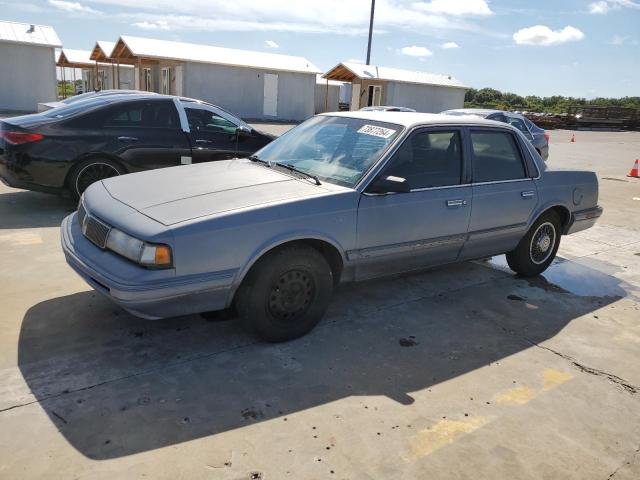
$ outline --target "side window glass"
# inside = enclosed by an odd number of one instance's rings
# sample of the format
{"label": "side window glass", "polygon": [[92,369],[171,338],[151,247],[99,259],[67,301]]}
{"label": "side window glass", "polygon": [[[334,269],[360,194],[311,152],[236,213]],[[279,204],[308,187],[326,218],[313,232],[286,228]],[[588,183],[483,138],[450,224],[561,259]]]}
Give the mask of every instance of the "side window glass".
{"label": "side window glass", "polygon": [[237,126],[232,122],[224,118],[211,110],[200,109],[185,107],[185,109],[190,128],[192,130],[203,132],[216,133],[233,134],[236,132]]}
{"label": "side window glass", "polygon": [[501,122],[506,123],[506,118],[504,114],[494,114],[490,116],[489,115],[488,119]]}
{"label": "side window glass", "polygon": [[515,127],[523,133],[525,134],[529,134],[529,132],[525,124],[521,119],[513,117],[507,117],[507,123]]}
{"label": "side window glass", "polygon": [[483,182],[520,179],[526,177],[525,171],[522,159],[513,135],[507,132],[471,131],[471,137],[473,152],[473,182]]}
{"label": "side window glass", "polygon": [[117,106],[111,109],[106,116],[103,125],[105,127],[140,127],[142,124],[142,116],[143,104],[139,103],[126,104]]}
{"label": "side window glass", "polygon": [[406,179],[411,189],[415,189],[444,186],[457,185],[461,183],[462,165],[462,156],[460,135],[458,131],[438,131],[434,132],[419,132],[414,134],[404,142],[391,160],[384,172],[385,177],[391,175]]}

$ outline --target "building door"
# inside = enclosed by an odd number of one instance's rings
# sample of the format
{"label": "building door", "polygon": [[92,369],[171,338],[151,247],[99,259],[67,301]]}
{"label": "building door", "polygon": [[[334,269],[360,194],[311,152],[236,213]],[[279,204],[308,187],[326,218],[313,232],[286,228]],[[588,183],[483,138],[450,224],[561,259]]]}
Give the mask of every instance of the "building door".
{"label": "building door", "polygon": [[143,82],[144,90],[149,92],[153,90],[152,85],[152,75],[151,68],[144,68],[143,71]]}
{"label": "building door", "polygon": [[264,94],[263,115],[277,117],[278,89],[278,74],[264,74]]}
{"label": "building door", "polygon": [[173,94],[172,88],[173,74],[174,69],[170,67],[163,67],[161,73],[161,93],[164,94],[169,95]]}
{"label": "building door", "polygon": [[380,106],[382,97],[382,86],[378,85],[370,85],[368,88],[368,106]]}

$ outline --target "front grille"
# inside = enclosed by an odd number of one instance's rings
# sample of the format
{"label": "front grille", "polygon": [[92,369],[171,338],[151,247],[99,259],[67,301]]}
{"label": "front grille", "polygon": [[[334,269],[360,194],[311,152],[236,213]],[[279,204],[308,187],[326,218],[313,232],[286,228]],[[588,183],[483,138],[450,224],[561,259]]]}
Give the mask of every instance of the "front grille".
{"label": "front grille", "polygon": [[110,226],[87,213],[83,205],[81,203],[78,209],[78,220],[81,226],[83,235],[93,243],[101,248],[105,248],[108,235],[111,228]]}

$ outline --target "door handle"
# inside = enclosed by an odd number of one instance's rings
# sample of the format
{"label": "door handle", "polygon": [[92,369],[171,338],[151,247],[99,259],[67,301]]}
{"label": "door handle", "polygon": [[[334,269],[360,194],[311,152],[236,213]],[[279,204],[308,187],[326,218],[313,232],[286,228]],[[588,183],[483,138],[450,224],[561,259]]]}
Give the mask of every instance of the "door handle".
{"label": "door handle", "polygon": [[447,206],[450,207],[457,207],[462,206],[467,204],[466,200],[458,199],[454,200],[448,200],[447,202]]}
{"label": "door handle", "polygon": [[197,139],[195,143],[198,144],[203,145],[207,145],[213,143],[212,141],[203,139]]}
{"label": "door handle", "polygon": [[126,136],[121,136],[117,138],[119,139],[117,140],[122,141],[138,141],[138,138],[134,137]]}
{"label": "door handle", "polygon": [[522,191],[521,194],[522,198],[530,198],[534,196],[535,195],[535,191]]}

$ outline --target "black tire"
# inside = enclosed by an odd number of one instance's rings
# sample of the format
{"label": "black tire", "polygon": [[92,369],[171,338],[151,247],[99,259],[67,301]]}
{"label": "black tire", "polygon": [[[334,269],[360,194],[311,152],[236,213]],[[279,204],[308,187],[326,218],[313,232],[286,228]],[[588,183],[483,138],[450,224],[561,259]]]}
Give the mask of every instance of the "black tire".
{"label": "black tire", "polygon": [[304,335],[313,329],[324,315],[331,299],[333,287],[333,276],[330,266],[322,254],[312,247],[302,244],[297,244],[276,249],[259,260],[252,268],[240,287],[235,302],[238,313],[244,325],[267,342],[281,342],[293,339]]}
{"label": "black tire", "polygon": [[507,263],[512,270],[523,276],[529,277],[538,275],[547,269],[554,259],[560,244],[561,232],[561,222],[559,217],[555,212],[551,211],[545,213],[536,220],[527,233],[521,240],[516,248],[512,251],[506,254]]}
{"label": "black tire", "polygon": [[68,177],[67,186],[73,198],[77,201],[85,190],[91,183],[115,176],[125,174],[126,172],[121,165],[111,160],[104,158],[93,158],[95,159],[85,160],[74,166]]}

